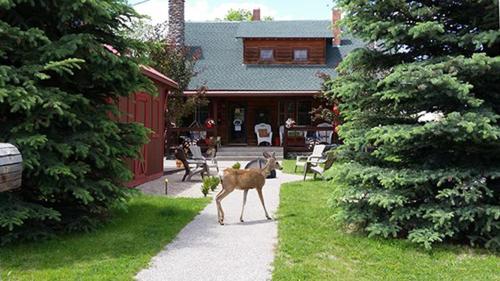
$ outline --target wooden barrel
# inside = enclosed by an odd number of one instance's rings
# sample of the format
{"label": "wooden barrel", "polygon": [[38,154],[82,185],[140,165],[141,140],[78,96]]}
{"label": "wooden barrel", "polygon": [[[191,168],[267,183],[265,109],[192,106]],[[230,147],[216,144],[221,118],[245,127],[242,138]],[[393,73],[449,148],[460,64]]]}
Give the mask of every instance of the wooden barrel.
{"label": "wooden barrel", "polygon": [[17,148],[11,144],[5,143],[0,143],[0,192],[3,192],[18,188],[21,186],[22,176],[22,158],[21,154]]}

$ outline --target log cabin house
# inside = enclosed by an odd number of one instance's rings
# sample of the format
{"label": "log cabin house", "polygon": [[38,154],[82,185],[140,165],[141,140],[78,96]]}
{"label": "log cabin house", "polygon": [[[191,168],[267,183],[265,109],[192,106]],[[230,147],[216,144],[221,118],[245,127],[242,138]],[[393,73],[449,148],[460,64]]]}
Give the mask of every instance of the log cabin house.
{"label": "log cabin house", "polygon": [[[319,94],[322,81],[317,75],[321,73],[334,77],[336,73],[335,68],[344,57],[354,49],[362,46],[362,42],[353,38],[341,37],[341,31],[334,23],[341,18],[341,11],[332,10],[332,20],[260,21],[260,10],[256,9],[253,15],[253,20],[248,22],[185,22],[185,45],[199,56],[196,67],[198,73],[190,83],[189,88],[185,92],[186,96],[195,95],[201,86],[205,86],[209,105],[198,109],[191,120],[172,130],[171,138],[176,138],[180,135],[194,135],[198,129],[206,134],[197,134],[203,137],[211,136],[218,137],[223,146],[254,146],[266,144],[276,146],[293,146],[299,151],[307,148],[304,138],[318,134],[309,130],[301,132],[296,139],[289,137],[289,131],[283,128],[289,118],[293,119],[298,127],[315,128],[321,121],[312,122],[310,111],[321,102],[315,97]],[[271,141],[259,143],[259,132],[269,137],[266,133],[255,128],[256,124],[268,124],[272,132]],[[205,126],[207,120],[215,120],[215,125],[212,129]],[[282,137],[285,130],[288,137]]]}

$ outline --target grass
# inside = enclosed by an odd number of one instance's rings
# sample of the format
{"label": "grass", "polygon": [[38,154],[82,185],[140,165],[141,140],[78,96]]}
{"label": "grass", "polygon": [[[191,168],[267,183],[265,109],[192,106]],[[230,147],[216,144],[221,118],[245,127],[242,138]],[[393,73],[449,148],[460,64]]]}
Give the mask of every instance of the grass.
{"label": "grass", "polygon": [[294,172],[295,165],[296,161],[295,159],[284,159],[281,163],[281,164],[283,167],[283,171],[284,173],[295,174],[303,174],[303,168],[301,167],[297,167],[297,172]]}
{"label": "grass", "polygon": [[377,239],[355,234],[347,234],[331,221],[331,211],[328,207],[327,200],[331,193],[331,185],[321,181],[309,181],[285,184],[282,188],[279,215],[279,246],[274,266],[273,281],[284,280],[399,280],[500,280],[500,257],[490,252],[459,246],[440,246],[431,251],[426,251],[406,241]]}
{"label": "grass", "polygon": [[115,211],[113,221],[97,231],[91,233],[67,235],[50,241],[9,246],[0,249],[0,280],[6,281],[14,280],[131,280],[139,270],[147,266],[152,257],[174,238],[178,232],[200,212],[208,203],[210,199],[186,199],[182,198],[174,199],[161,197],[139,196],[132,199],[127,212],[123,211]]}

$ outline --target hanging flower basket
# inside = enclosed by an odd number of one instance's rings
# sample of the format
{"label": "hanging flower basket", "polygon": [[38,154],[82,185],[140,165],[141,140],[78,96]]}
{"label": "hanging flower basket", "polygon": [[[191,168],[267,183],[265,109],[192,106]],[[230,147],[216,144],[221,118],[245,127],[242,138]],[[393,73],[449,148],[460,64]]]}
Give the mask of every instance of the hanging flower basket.
{"label": "hanging flower basket", "polygon": [[206,120],[205,123],[205,127],[209,129],[214,128],[216,123],[214,122],[216,121],[210,118]]}

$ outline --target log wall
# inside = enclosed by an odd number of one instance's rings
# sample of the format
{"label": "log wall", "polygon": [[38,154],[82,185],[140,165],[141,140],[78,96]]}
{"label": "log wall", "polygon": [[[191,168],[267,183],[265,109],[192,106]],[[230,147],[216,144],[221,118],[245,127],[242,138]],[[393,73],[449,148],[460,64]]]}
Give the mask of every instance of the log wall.
{"label": "log wall", "polygon": [[[244,64],[281,64],[322,65],[326,64],[326,49],[327,43],[326,39],[272,39],[274,40],[266,39],[248,39],[244,39]],[[293,54],[295,49],[308,49],[308,61],[294,61]],[[260,49],[274,49],[274,59],[270,61],[260,61]]]}

